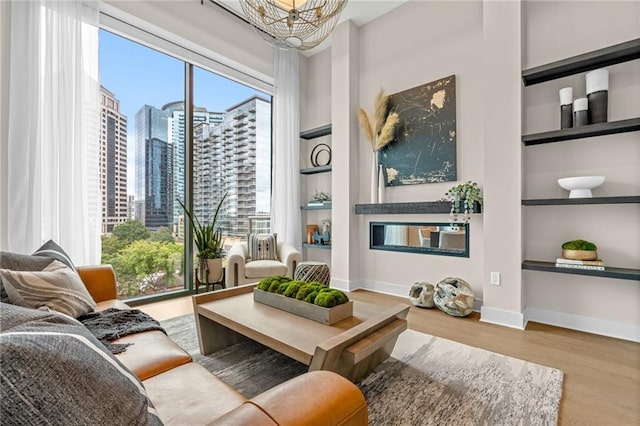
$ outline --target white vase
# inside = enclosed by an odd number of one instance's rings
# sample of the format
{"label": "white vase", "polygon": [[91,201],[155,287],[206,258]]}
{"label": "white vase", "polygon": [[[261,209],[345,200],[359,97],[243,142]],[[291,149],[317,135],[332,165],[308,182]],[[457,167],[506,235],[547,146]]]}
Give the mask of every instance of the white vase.
{"label": "white vase", "polygon": [[371,204],[378,204],[378,174],[377,153],[373,151],[370,185],[371,183]]}
{"label": "white vase", "polygon": [[222,263],[223,259],[221,258],[214,259],[207,259],[208,273],[208,283],[217,283],[222,281],[223,267]]}
{"label": "white vase", "polygon": [[384,178],[383,167],[384,166],[380,165],[378,171],[378,202],[380,203],[384,203],[385,201],[385,185]]}
{"label": "white vase", "polygon": [[222,258],[217,258],[215,259],[200,259],[198,265],[197,271],[198,277],[197,275],[198,281],[202,284],[213,283],[217,283],[222,281],[222,275],[223,269],[222,262]]}

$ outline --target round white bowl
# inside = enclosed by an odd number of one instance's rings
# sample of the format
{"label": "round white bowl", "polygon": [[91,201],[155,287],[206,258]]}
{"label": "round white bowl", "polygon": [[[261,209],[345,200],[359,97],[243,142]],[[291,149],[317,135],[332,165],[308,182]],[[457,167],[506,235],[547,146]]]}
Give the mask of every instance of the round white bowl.
{"label": "round white bowl", "polygon": [[605,176],[582,176],[578,177],[571,177],[558,179],[558,183],[562,188],[570,191],[569,198],[591,198],[592,194],[591,189],[595,188],[603,184],[605,180]]}

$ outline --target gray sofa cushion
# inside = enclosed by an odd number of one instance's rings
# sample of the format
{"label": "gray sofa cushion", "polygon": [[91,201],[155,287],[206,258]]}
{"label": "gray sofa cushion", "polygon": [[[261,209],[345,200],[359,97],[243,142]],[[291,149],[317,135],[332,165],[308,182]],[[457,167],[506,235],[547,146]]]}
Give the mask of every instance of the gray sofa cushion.
{"label": "gray sofa cushion", "polygon": [[128,425],[157,425],[161,424],[141,382],[101,345],[82,325],[73,319],[60,314],[39,311],[12,305],[0,304],[0,321],[2,328],[0,335],[0,361],[2,368],[0,379],[0,417],[3,425],[46,424],[73,425],[103,425],[107,424]]}
{"label": "gray sofa cushion", "polygon": [[21,306],[35,309],[46,308],[60,312],[76,318],[94,311],[97,305],[89,293],[78,274],[60,261],[55,260],[41,271],[14,271],[7,269],[0,269],[0,274],[11,303]]}
{"label": "gray sofa cushion", "polygon": [[[52,240],[49,240],[36,250],[33,255],[27,255],[4,251],[0,251],[0,269],[7,269],[15,271],[41,271],[50,264],[53,260],[57,260],[68,266],[75,272],[77,271],[75,266],[65,251],[56,243]],[[0,302],[7,303],[11,303],[5,289],[2,277],[0,277]]]}

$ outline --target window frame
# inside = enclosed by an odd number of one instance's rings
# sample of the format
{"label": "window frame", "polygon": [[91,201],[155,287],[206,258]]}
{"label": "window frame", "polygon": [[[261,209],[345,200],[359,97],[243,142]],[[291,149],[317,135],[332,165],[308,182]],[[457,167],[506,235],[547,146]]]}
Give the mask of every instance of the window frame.
{"label": "window frame", "polygon": [[[185,66],[184,81],[185,122],[193,122],[193,67],[195,66],[267,94],[271,97],[271,111],[273,116],[274,79],[231,60],[190,41],[107,4],[103,4],[100,11],[99,28],[184,62]],[[194,294],[193,268],[186,268],[184,275],[186,285],[183,289],[126,299],[127,304],[135,306]],[[193,126],[189,126],[189,130],[185,132],[185,200],[188,208],[193,210]],[[184,263],[189,266],[193,261],[193,239],[191,229],[185,220]]]}

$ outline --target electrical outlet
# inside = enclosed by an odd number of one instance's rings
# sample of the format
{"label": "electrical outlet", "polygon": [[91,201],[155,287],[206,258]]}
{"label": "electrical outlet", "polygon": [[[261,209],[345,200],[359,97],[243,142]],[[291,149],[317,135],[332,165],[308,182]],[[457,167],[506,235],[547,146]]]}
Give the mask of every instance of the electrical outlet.
{"label": "electrical outlet", "polygon": [[500,278],[501,280],[500,273],[498,272],[491,272],[490,281],[490,283],[491,285],[500,286]]}

